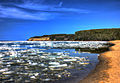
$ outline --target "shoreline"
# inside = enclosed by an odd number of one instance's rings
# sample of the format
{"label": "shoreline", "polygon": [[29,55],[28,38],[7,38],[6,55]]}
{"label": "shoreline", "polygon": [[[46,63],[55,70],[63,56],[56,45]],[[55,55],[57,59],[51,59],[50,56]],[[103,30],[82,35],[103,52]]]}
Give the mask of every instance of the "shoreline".
{"label": "shoreline", "polygon": [[120,81],[119,76],[120,78],[120,58],[119,60],[120,54],[120,40],[116,40],[114,41],[109,41],[109,42],[114,44],[114,46],[110,47],[109,46],[109,51],[105,52],[100,54],[100,56],[98,56],[99,62],[94,70],[85,78],[78,83],[119,83]]}

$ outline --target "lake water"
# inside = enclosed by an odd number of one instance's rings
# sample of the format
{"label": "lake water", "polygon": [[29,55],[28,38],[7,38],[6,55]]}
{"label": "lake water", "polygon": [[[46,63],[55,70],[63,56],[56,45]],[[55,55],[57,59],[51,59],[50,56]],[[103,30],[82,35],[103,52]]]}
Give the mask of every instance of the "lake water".
{"label": "lake water", "polygon": [[99,53],[100,53],[109,49],[105,49],[101,51],[104,47],[106,48],[108,47],[107,42],[75,42],[71,41],[65,42],[60,41],[60,42],[50,42],[45,41],[37,42],[17,41],[13,42],[15,41],[3,42],[1,40],[0,45],[0,82],[6,83],[8,82],[23,83],[27,82],[26,83],[32,82],[33,83],[68,83],[77,83],[82,79],[87,76],[89,72],[93,70],[98,62],[99,62],[98,57]]}

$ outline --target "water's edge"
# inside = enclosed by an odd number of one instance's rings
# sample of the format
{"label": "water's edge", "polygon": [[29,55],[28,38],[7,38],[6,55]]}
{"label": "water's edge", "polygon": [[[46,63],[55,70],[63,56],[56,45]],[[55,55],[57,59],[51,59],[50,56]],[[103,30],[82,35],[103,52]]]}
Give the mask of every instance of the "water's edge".
{"label": "water's edge", "polygon": [[[46,46],[48,49],[53,49],[57,50],[58,49],[63,49],[61,50],[65,51],[65,49],[75,49],[76,52],[74,53],[78,52],[78,53],[74,55],[76,56],[76,55],[78,56],[79,52],[86,55],[87,54],[93,53],[94,54],[89,56],[94,56],[95,53],[95,56],[100,53],[104,51],[108,50],[108,45],[111,44],[105,41],[85,41],[85,42],[83,41],[79,42],[73,41],[69,41],[65,42],[61,41],[57,42],[59,41],[50,42],[52,41],[33,41],[35,42],[31,41],[33,42],[29,41],[31,42],[27,41],[24,41],[20,42],[22,41],[16,42],[11,41],[3,42],[4,41],[0,42],[0,45],[3,47],[0,47],[0,49],[1,49],[13,50],[12,54],[13,53],[15,49],[20,49],[19,46],[20,48],[22,44],[23,45],[22,48],[23,50],[24,46],[23,48],[24,45],[26,49],[31,48],[39,48],[41,45],[44,49],[40,49],[43,50],[45,49]],[[95,65],[99,62],[95,63],[93,64],[92,62],[92,65],[88,65],[86,68],[87,71],[83,70],[80,71],[84,71],[84,73],[74,70],[75,69],[68,70],[66,71],[70,71],[75,73],[75,76],[77,75],[78,77],[82,75],[83,74],[87,74],[81,77],[84,77],[81,79],[80,79],[76,77],[72,76],[67,78],[61,79],[58,81],[52,82],[54,81],[48,83],[62,83],[60,82],[65,83],[77,83],[89,74],[91,70],[91,67],[93,71],[95,69]],[[30,52],[30,50],[33,51],[39,52],[41,53],[42,52],[43,54],[44,50],[43,52],[42,51],[29,49]],[[7,46],[7,45],[7,44],[12,46],[13,47]],[[35,55],[35,53],[32,54]],[[32,55],[31,59],[33,57]],[[51,53],[46,53],[49,54]],[[59,63],[54,63],[57,64]],[[55,52],[54,54],[56,54]],[[35,62],[34,64],[36,64]],[[30,63],[31,65],[31,62]]]}
{"label": "water's edge", "polygon": [[111,49],[110,48],[115,45],[116,44],[114,44],[110,42],[108,42],[109,46],[108,45],[108,50],[105,51],[101,53],[100,54],[98,57],[99,63],[97,63],[96,67],[87,75],[89,76],[87,76],[83,79],[78,82],[79,83],[97,83],[101,81],[103,82],[105,78],[106,80],[108,77],[108,75],[104,72],[100,72],[109,68],[108,64],[109,60],[108,59],[110,58],[104,57],[104,55],[105,53],[110,51]]}

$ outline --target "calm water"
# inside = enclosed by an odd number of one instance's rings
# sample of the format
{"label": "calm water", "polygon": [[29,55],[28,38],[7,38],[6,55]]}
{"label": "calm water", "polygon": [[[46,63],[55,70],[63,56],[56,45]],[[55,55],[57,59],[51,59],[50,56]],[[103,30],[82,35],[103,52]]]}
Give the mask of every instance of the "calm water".
{"label": "calm water", "polygon": [[[98,56],[100,52],[96,52],[95,49],[92,48],[88,49],[82,49],[76,48],[78,49],[68,48],[56,48],[39,44],[38,42],[15,42],[0,42],[0,82],[11,82],[15,83],[34,82],[43,83],[41,82],[50,83],[76,83],[78,82],[82,79],[87,76],[90,71],[94,69],[96,65],[99,61],[98,58]],[[94,53],[93,51],[94,49]]]}

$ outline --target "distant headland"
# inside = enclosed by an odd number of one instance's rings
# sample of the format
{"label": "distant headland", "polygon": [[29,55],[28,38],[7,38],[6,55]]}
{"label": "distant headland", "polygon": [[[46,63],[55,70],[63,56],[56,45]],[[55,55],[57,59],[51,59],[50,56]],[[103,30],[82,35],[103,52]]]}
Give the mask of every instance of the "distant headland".
{"label": "distant headland", "polygon": [[107,41],[116,40],[120,40],[120,28],[113,28],[109,29],[99,29],[85,30],[75,32],[75,34],[54,34],[50,35],[36,36],[29,38],[28,41]]}

